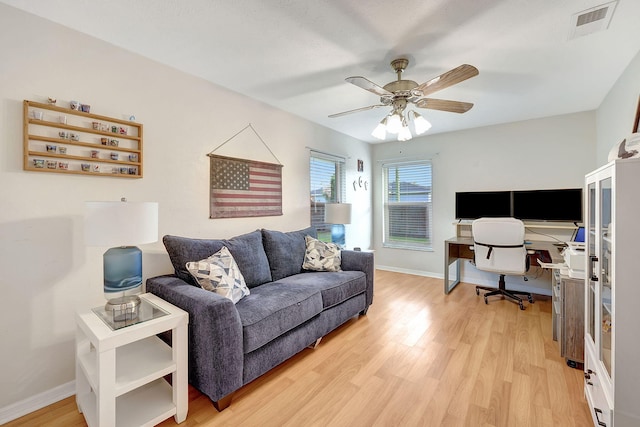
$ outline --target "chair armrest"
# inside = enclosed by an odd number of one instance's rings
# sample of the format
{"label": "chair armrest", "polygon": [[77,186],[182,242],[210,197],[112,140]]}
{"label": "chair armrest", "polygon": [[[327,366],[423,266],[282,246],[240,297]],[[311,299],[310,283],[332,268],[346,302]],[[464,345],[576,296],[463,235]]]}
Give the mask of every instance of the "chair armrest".
{"label": "chair armrest", "polygon": [[368,252],[345,250],[341,250],[341,269],[347,271],[361,271],[365,273],[367,285],[366,294],[366,299],[367,307],[372,304],[374,291],[374,272],[375,268],[374,263],[374,253]]}
{"label": "chair armrest", "polygon": [[243,350],[242,327],[238,313],[232,301],[217,294],[192,285],[172,275],[149,278],[146,283],[146,290],[189,313],[189,382],[215,402],[243,386],[243,367],[244,359]]}

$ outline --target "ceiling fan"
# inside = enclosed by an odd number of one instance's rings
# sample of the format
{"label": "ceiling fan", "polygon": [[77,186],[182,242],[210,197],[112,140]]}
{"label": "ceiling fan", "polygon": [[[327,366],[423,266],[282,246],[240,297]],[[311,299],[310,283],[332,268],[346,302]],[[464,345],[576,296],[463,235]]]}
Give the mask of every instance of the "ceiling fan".
{"label": "ceiling fan", "polygon": [[413,120],[415,131],[419,135],[425,132],[431,127],[430,123],[414,110],[408,111],[405,117],[404,113],[408,105],[412,104],[419,108],[431,109],[457,113],[464,113],[473,107],[472,103],[431,98],[425,98],[430,94],[461,82],[479,74],[478,69],[471,65],[464,64],[444,73],[421,84],[411,80],[402,80],[402,73],[409,64],[409,60],[405,58],[399,58],[391,61],[391,66],[397,75],[397,80],[389,83],[382,87],[364,77],[359,76],[349,77],[344,80],[361,88],[380,96],[380,104],[373,105],[330,115],[330,118],[340,117],[349,114],[387,106],[392,107],[391,111],[372,132],[373,136],[380,139],[385,139],[386,133],[397,134],[397,140],[404,141],[412,138],[408,125],[410,116]]}

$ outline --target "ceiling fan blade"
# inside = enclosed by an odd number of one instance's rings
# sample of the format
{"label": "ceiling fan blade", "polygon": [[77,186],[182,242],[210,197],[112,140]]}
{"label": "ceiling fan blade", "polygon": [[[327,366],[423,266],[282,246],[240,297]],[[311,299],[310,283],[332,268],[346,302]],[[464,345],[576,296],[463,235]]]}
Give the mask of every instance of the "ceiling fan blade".
{"label": "ceiling fan blade", "polygon": [[479,72],[475,66],[464,64],[444,73],[443,74],[428,81],[418,86],[416,89],[422,91],[424,97],[425,96],[448,87],[454,85],[479,74]]}
{"label": "ceiling fan blade", "polygon": [[422,98],[415,102],[415,105],[421,108],[431,109],[444,111],[458,113],[464,113],[471,109],[474,104],[472,103],[457,101],[446,100],[430,98]]}
{"label": "ceiling fan blade", "polygon": [[377,105],[373,105],[356,109],[342,112],[329,115],[328,117],[331,118],[339,117],[353,113],[370,110],[376,108],[385,106],[383,104],[379,104]]}
{"label": "ceiling fan blade", "polygon": [[359,76],[352,76],[354,77],[349,77],[345,79],[346,81],[375,94],[381,96],[387,95],[388,96],[392,96],[393,94],[382,87],[363,77]]}

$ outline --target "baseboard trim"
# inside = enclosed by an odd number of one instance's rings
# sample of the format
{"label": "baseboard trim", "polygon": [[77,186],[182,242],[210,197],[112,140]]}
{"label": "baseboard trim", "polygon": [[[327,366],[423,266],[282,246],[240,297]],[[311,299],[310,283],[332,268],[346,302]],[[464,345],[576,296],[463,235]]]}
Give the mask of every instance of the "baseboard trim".
{"label": "baseboard trim", "polygon": [[75,394],[75,381],[71,381],[57,387],[15,403],[0,409],[0,425],[4,424],[64,399]]}
{"label": "baseboard trim", "polygon": [[420,276],[427,277],[442,279],[444,278],[443,274],[435,273],[426,271],[418,270],[405,269],[389,266],[380,265],[376,265],[376,269],[388,271],[408,274]]}

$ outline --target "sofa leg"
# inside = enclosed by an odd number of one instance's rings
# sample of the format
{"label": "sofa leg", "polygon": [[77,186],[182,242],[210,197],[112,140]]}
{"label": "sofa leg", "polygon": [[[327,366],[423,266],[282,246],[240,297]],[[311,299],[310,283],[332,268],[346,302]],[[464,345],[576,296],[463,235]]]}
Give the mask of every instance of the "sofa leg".
{"label": "sofa leg", "polygon": [[320,343],[322,339],[322,337],[319,337],[314,343],[309,345],[308,348],[313,349],[317,348]]}
{"label": "sofa leg", "polygon": [[359,314],[364,316],[365,314],[366,316],[368,309],[368,305],[367,308],[366,308],[359,313]]}
{"label": "sofa leg", "polygon": [[217,401],[213,401],[213,404],[215,408],[218,412],[220,412],[227,408],[230,404],[232,400],[232,397],[233,393],[230,394]]}

